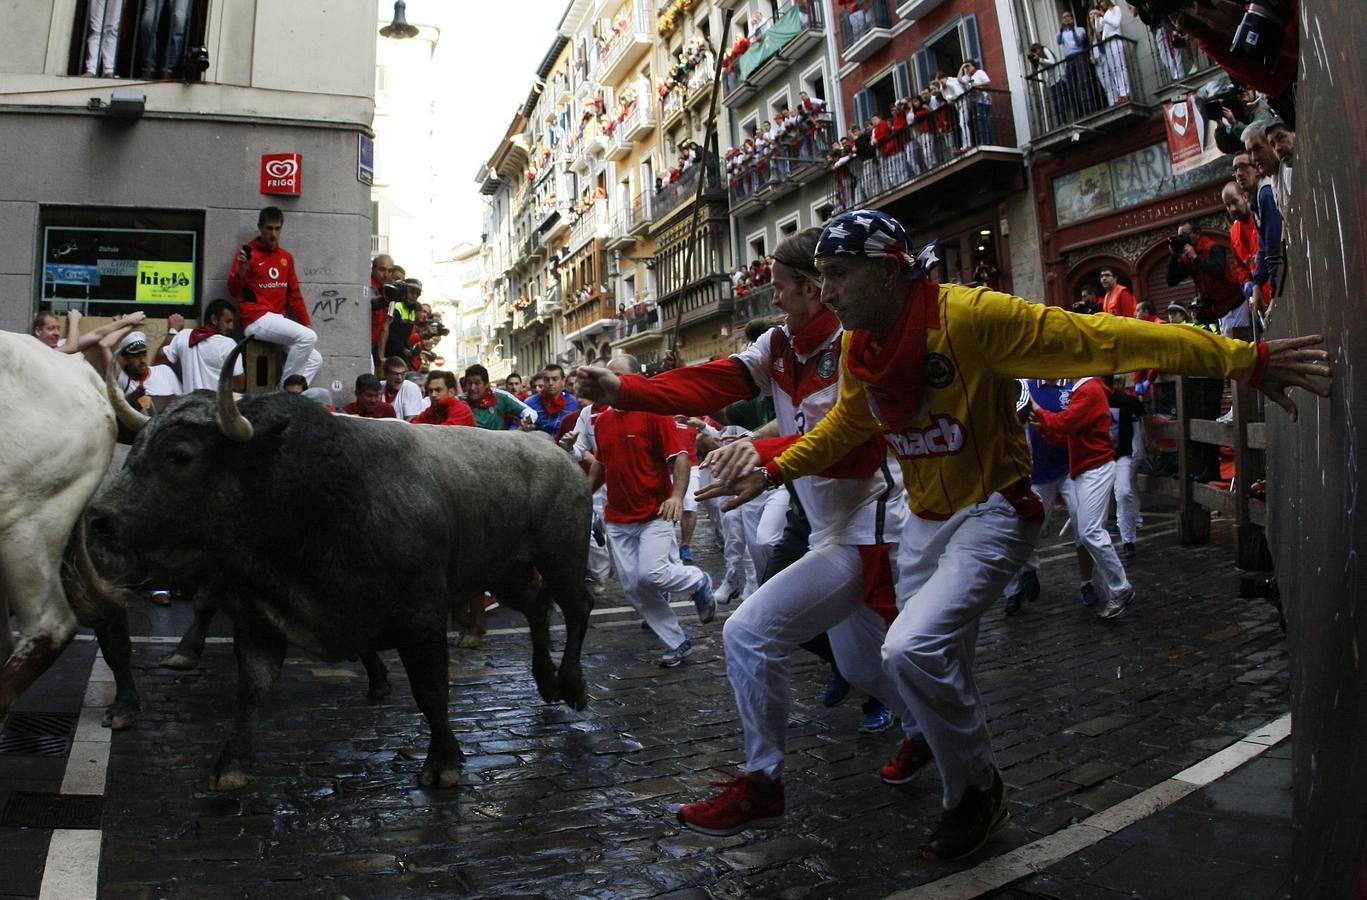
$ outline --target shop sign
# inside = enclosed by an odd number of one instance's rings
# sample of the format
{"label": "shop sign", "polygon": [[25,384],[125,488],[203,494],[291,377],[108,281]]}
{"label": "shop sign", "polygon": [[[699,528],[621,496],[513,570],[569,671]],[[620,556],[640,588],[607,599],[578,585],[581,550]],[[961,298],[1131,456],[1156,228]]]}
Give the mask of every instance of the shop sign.
{"label": "shop sign", "polygon": [[1115,159],[1056,177],[1052,182],[1057,220],[1060,227],[1067,227],[1086,220],[1113,213],[1176,194],[1218,179],[1223,175],[1223,162],[1217,149],[1215,159],[1180,172],[1173,171],[1166,144],[1154,144]]}
{"label": "shop sign", "polygon": [[267,194],[298,196],[301,192],[302,170],[302,155],[295,153],[275,153],[261,155],[260,182],[260,193]]}
{"label": "shop sign", "polygon": [[166,229],[145,229],[50,226],[43,229],[43,280],[41,299],[47,302],[57,302],[190,305],[194,304],[197,266],[197,235],[191,231]]}
{"label": "shop sign", "polygon": [[139,303],[188,304],[193,303],[193,264],[186,262],[138,260],[137,267],[135,301]]}

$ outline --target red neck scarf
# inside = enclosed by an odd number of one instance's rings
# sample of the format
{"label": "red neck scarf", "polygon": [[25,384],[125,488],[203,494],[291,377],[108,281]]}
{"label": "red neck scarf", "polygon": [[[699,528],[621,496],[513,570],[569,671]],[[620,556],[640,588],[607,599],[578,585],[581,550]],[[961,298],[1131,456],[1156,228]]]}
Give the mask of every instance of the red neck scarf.
{"label": "red neck scarf", "polygon": [[201,326],[193,329],[190,333],[188,340],[189,346],[193,347],[209,337],[213,336],[218,333],[215,328],[211,326]]}
{"label": "red neck scarf", "polygon": [[548,395],[544,390],[540,395],[544,411],[549,415],[553,417],[557,416],[562,412],[566,405],[566,400],[563,391],[554,395]]}
{"label": "red neck scarf", "polygon": [[493,388],[487,386],[484,393],[479,399],[470,398],[469,402],[472,407],[478,409],[489,409],[495,406],[497,399]]}
{"label": "red neck scarf", "polygon": [[899,433],[907,429],[921,410],[926,349],[926,332],[928,328],[938,328],[938,284],[923,276],[914,283],[901,315],[891,332],[880,340],[863,330],[853,331],[845,360],[850,371],[868,386],[867,391],[874,414],[889,432]]}
{"label": "red neck scarf", "polygon": [[839,326],[838,320],[834,313],[823,305],[819,312],[806,321],[792,336],[792,347],[799,357],[805,357],[819,349]]}

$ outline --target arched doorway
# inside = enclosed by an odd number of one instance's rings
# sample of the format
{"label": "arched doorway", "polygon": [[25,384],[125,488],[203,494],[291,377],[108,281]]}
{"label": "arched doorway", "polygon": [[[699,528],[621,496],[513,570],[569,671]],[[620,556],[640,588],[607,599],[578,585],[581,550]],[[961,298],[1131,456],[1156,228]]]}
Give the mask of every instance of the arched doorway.
{"label": "arched doorway", "polygon": [[1133,271],[1129,263],[1122,258],[1109,254],[1098,254],[1084,258],[1074,264],[1067,272],[1064,279],[1065,295],[1065,306],[1070,307],[1077,301],[1083,288],[1088,287],[1100,297],[1104,294],[1100,285],[1100,272],[1104,269],[1110,269],[1116,276],[1118,282],[1135,292],[1137,301],[1144,299],[1134,284]]}

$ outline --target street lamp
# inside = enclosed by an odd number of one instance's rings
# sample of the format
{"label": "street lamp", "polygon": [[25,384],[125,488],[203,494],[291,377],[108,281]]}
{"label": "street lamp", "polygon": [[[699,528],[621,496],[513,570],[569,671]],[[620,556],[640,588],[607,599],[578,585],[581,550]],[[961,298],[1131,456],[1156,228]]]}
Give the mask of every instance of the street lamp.
{"label": "street lamp", "polygon": [[409,39],[417,36],[419,32],[418,27],[409,24],[406,19],[406,3],[402,0],[396,0],[394,7],[394,18],[390,24],[381,28],[378,33],[385,38],[398,39]]}

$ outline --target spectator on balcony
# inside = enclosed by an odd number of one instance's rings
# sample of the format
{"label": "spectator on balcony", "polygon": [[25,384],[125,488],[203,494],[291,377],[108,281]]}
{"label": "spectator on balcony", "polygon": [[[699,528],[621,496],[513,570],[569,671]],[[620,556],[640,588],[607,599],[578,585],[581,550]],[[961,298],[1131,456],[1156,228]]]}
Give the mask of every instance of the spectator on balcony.
{"label": "spectator on balcony", "polygon": [[1031,78],[1044,91],[1048,105],[1048,118],[1044,126],[1049,130],[1058,127],[1065,121],[1066,97],[1066,88],[1063,82],[1064,75],[1057,56],[1050,49],[1039,43],[1034,43],[1030,47],[1027,57],[1032,67]]}
{"label": "spectator on balcony", "polygon": [[90,77],[114,77],[124,0],[89,0],[87,10],[87,23],[83,75]]}
{"label": "spectator on balcony", "polygon": [[1056,40],[1064,56],[1064,75],[1066,91],[1067,120],[1071,121],[1096,112],[1099,106],[1099,93],[1094,71],[1087,58],[1088,34],[1086,30],[1076,25],[1072,12],[1064,11],[1060,17],[1061,27]]}
{"label": "spectator on balcony", "polygon": [[913,94],[909,100],[910,136],[908,155],[913,172],[918,173],[925,171],[933,166],[931,133],[932,125],[931,111],[922,94]]}
{"label": "spectator on balcony", "polygon": [[1123,11],[1113,0],[1096,0],[1088,15],[1093,44],[1092,58],[1105,93],[1108,106],[1129,101],[1130,84],[1125,40],[1122,35]]}
{"label": "spectator on balcony", "polygon": [[[142,51],[142,61],[138,76],[145,79],[169,79],[181,64],[186,38],[190,0],[143,0],[142,13],[139,27],[138,44]],[[159,43],[157,39],[163,14],[169,18],[167,39],[164,55],[158,56]]]}
{"label": "spectator on balcony", "polygon": [[959,71],[957,78],[964,92],[958,102],[957,110],[960,122],[961,152],[967,151],[970,147],[991,143],[991,97],[985,87],[991,82],[988,74],[976,65],[976,61],[971,59],[964,62]]}

